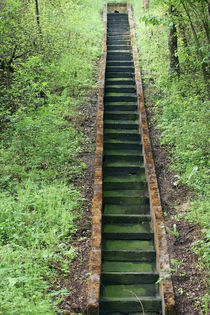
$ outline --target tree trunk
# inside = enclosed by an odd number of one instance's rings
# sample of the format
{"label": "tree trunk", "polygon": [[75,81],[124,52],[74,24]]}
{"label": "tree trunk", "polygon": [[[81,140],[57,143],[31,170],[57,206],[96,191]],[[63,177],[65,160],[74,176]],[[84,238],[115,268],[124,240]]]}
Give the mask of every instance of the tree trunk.
{"label": "tree trunk", "polygon": [[37,23],[38,31],[41,35],[40,17],[39,9],[39,5],[38,0],[35,0],[36,12],[36,17]]}
{"label": "tree trunk", "polygon": [[143,0],[143,3],[144,9],[148,9],[149,7],[149,0]]}
{"label": "tree trunk", "polygon": [[195,41],[197,53],[199,57],[200,56],[202,72],[204,80],[205,83],[208,84],[209,76],[208,69],[208,65],[207,63],[203,61],[204,57],[202,51],[200,49],[200,43],[197,35],[196,30],[192,21],[191,16],[188,10],[188,8],[183,2],[182,4],[187,16],[189,20],[192,31],[193,36]]}
{"label": "tree trunk", "polygon": [[[173,73],[180,74],[180,70],[179,59],[177,55],[177,50],[178,46],[177,41],[177,31],[175,23],[173,21],[172,25],[169,30],[168,39],[169,54],[170,62],[170,72]],[[172,18],[176,15],[176,11],[173,5],[172,4],[169,8],[169,14]]]}

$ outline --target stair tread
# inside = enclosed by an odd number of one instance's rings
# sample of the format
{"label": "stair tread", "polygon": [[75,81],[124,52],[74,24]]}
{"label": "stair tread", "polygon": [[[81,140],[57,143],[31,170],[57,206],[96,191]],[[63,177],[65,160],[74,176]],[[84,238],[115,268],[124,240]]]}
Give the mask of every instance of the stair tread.
{"label": "stair tread", "polygon": [[111,155],[116,156],[136,156],[140,157],[143,156],[142,152],[139,150],[133,150],[125,149],[123,150],[104,150],[104,155],[107,156],[113,156]]}
{"label": "stair tread", "polygon": [[108,223],[103,225],[103,233],[136,233],[152,233],[151,231],[150,224],[147,222],[142,222],[142,224],[108,224]]}
{"label": "stair tread", "polygon": [[150,212],[149,205],[144,205],[128,204],[124,205],[112,204],[106,204],[105,202],[103,212],[105,214],[111,214],[109,213],[116,214],[141,214],[139,213],[149,214]]}
{"label": "stair tread", "polygon": [[156,271],[156,267],[155,263],[138,262],[134,262],[124,261],[126,262],[118,261],[103,261],[102,264],[102,273],[109,272],[122,272],[129,273],[127,272],[134,273],[157,273]]}
{"label": "stair tread", "polygon": [[108,128],[107,127],[104,131],[104,134],[126,134],[124,135],[129,134],[140,135],[138,130],[125,130],[119,129],[119,130]]}
{"label": "stair tread", "polygon": [[152,241],[148,240],[105,240],[103,243],[103,251],[120,251],[129,252],[134,251],[141,252],[139,251],[148,252],[154,251],[154,245]]}
{"label": "stair tread", "polygon": [[105,145],[107,143],[121,143],[134,144],[138,144],[139,142],[139,140],[130,140],[124,139],[126,140],[120,139],[108,139],[104,140]]}
{"label": "stair tread", "polygon": [[136,300],[136,296],[140,297],[144,297],[146,299],[160,299],[160,296],[159,296],[157,287],[153,284],[108,284],[103,286],[102,285],[102,290],[101,299],[104,298],[108,298],[114,300],[114,299],[123,300]]}

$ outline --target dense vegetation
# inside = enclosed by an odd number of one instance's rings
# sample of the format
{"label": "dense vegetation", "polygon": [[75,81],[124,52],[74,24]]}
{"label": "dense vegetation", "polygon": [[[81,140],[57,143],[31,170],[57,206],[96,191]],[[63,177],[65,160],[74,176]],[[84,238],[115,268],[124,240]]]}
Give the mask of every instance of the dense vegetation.
{"label": "dense vegetation", "polygon": [[[209,196],[208,150],[209,146],[208,138],[209,132],[209,97],[208,93],[209,83],[208,69],[209,49],[209,2],[196,0],[166,0],[162,1],[156,0],[150,1],[149,9],[145,11],[142,7],[142,1],[133,1],[138,41],[138,45],[141,55],[141,65],[145,85],[150,88],[150,97],[146,106],[153,105],[156,123],[161,133],[161,143],[168,146],[172,155],[171,162],[171,167],[177,174],[174,180],[174,186],[183,183],[192,189],[193,195],[186,212],[180,211],[180,218],[186,218],[191,222],[200,224],[203,234],[202,238],[192,245],[192,249],[199,257],[199,266],[203,271],[204,281],[208,281],[208,273],[210,265],[210,254],[209,239],[210,235],[208,213],[210,207]],[[177,40],[177,46],[174,51],[176,59],[175,63],[171,63],[170,48],[170,42],[171,28],[175,29],[173,35]],[[208,313],[209,297],[207,293],[203,298],[204,314]],[[171,16],[171,5],[173,12]]]}
{"label": "dense vegetation", "polygon": [[43,1],[21,0],[3,0],[0,4],[0,115],[1,140],[0,147],[0,258],[0,314],[56,314],[57,305],[65,294],[65,290],[56,292],[53,288],[53,284],[60,275],[69,273],[68,261],[74,258],[76,253],[70,242],[71,236],[77,229],[76,219],[82,215],[82,195],[74,185],[74,178],[82,174],[85,164],[77,159],[78,154],[88,140],[77,130],[74,123],[78,106],[85,101],[87,90],[94,87],[94,65],[100,55],[102,28],[100,15],[101,5],[97,0],[47,0]]}

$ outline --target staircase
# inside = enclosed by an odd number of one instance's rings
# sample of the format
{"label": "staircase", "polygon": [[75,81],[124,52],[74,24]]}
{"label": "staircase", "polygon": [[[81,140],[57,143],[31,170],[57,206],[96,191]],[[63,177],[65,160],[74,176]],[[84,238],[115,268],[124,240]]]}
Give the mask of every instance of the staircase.
{"label": "staircase", "polygon": [[156,254],[154,246],[154,236],[151,227],[151,220],[148,193],[142,152],[141,137],[139,131],[138,110],[133,60],[132,56],[128,18],[128,14],[110,13],[108,17],[107,34],[107,54],[106,77],[104,108],[104,149],[103,172],[103,211],[102,234],[102,266],[100,300],[100,314],[113,314],[154,315],[161,314],[161,300],[158,287],[155,283],[159,277],[156,271]]}

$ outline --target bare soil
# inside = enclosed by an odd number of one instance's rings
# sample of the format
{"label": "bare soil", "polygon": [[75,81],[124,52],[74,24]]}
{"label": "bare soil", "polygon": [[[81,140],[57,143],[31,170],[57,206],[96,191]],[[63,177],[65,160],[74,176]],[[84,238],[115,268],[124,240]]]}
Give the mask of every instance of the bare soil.
{"label": "bare soil", "polygon": [[[190,205],[189,201],[193,193],[184,185],[175,185],[176,179],[176,173],[170,170],[170,166],[172,158],[167,147],[160,145],[160,131],[157,130],[154,118],[154,105],[151,101],[149,88],[144,87],[145,99],[146,107],[153,153],[158,181],[162,205],[165,218],[165,226],[172,230],[175,223],[179,236],[177,237],[170,233],[167,233],[167,237],[170,259],[171,262],[175,259],[178,265],[177,270],[172,273],[172,281],[174,289],[177,315],[199,315],[203,313],[197,308],[202,295],[205,290],[205,286],[202,279],[202,275],[196,266],[198,262],[198,258],[192,250],[192,246],[193,242],[201,238],[201,234],[200,227],[185,220],[180,218],[180,213],[187,210]],[[175,266],[171,264],[171,269],[176,269]]]}

